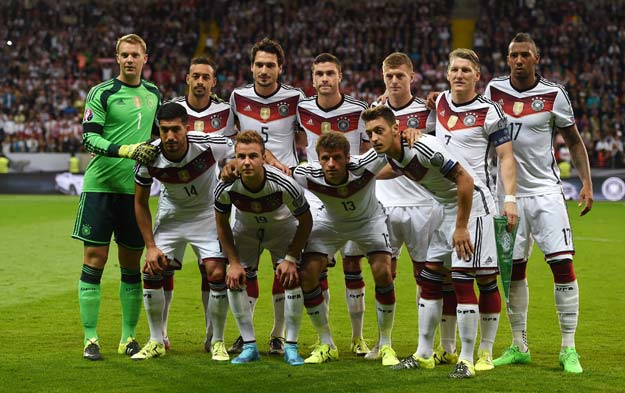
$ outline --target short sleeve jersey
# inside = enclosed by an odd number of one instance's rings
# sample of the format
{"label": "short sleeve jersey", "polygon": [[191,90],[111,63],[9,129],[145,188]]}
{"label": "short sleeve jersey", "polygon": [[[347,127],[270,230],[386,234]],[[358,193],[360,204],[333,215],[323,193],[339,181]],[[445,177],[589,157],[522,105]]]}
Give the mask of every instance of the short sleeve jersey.
{"label": "short sleeve jersey", "polygon": [[[386,180],[378,180],[376,186],[376,195],[379,200],[385,207],[398,206],[426,206],[432,204],[432,197],[417,183],[408,179],[404,175],[394,179]],[[400,131],[410,128],[421,129],[426,129],[428,118],[431,118],[433,113],[427,108],[425,103],[422,99],[415,97],[403,107],[395,108],[387,101],[386,105],[392,110],[395,115]]]}
{"label": "short sleeve jersey", "polygon": [[216,167],[218,162],[234,154],[233,142],[224,136],[191,131],[187,133],[188,149],[186,154],[180,161],[171,161],[167,159],[161,150],[161,139],[157,140],[151,143],[159,148],[159,154],[154,163],[148,166],[138,164],[135,168],[135,183],[149,188],[154,177],[162,183],[162,191],[160,196],[157,216],[162,217],[174,217],[178,219],[190,219],[211,217],[214,213],[214,192],[217,182]]}
{"label": "short sleeve jersey", "polygon": [[485,186],[475,175],[463,158],[452,155],[437,138],[431,135],[422,135],[410,148],[404,140],[402,144],[403,153],[401,161],[397,161],[387,156],[388,161],[393,169],[401,173],[413,181],[420,183],[432,196],[438,202],[445,205],[457,205],[457,185],[445,176],[459,163],[474,180],[472,213],[483,214],[493,211],[494,201],[490,192],[485,192]]}
{"label": "short sleeve jersey", "polygon": [[266,146],[276,157],[282,163],[291,167],[297,165],[297,156],[295,144],[295,133],[298,129],[296,123],[296,110],[298,102],[305,97],[304,93],[299,89],[284,84],[280,84],[275,92],[268,96],[261,96],[255,91],[254,83],[246,86],[235,89],[230,96],[230,106],[239,123],[239,130],[254,130],[262,136]]}
{"label": "short sleeve jersey", "polygon": [[[156,112],[160,104],[161,97],[157,87],[151,83],[141,79],[140,85],[134,86],[128,85],[117,79],[112,79],[96,86],[91,89],[86,100],[83,121],[83,129],[85,133],[92,132],[100,133],[103,138],[114,144],[120,145],[144,142],[150,138]],[[94,192],[134,194],[133,161],[129,159],[105,156],[104,151],[92,158],[86,170],[83,185],[83,192]]]}
{"label": "short sleeve jersey", "polygon": [[324,109],[319,106],[317,100],[317,96],[307,98],[300,102],[297,108],[297,117],[299,125],[307,133],[307,145],[306,152],[308,161],[315,161],[319,159],[315,148],[318,138],[324,133],[333,131],[342,133],[348,140],[350,144],[350,155],[360,155],[360,149],[361,141],[368,141],[368,137],[366,133],[364,122],[360,117],[363,111],[367,109],[367,104],[348,95],[343,95],[339,104],[332,108]]}
{"label": "short sleeve jersey", "polygon": [[189,103],[185,96],[179,96],[170,101],[180,104],[186,109],[188,116],[187,129],[190,131],[198,131],[206,133],[215,133],[226,136],[231,136],[235,134],[234,123],[234,116],[230,109],[229,103],[214,100],[211,98],[207,107],[203,108],[193,108]]}
{"label": "short sleeve jersey", "polygon": [[215,210],[222,213],[229,213],[234,205],[236,209],[235,220],[243,225],[259,226],[279,224],[305,213],[310,208],[304,195],[304,191],[292,178],[287,176],[272,166],[264,165],[265,181],[262,188],[256,192],[249,190],[243,183],[240,178],[230,182],[220,181],[215,190]]}
{"label": "short sleeve jersey", "polygon": [[557,164],[553,150],[553,139],[557,128],[565,128],[575,124],[574,114],[570,100],[566,92],[562,86],[548,81],[539,76],[535,87],[522,91],[516,90],[511,84],[509,76],[493,79],[486,87],[485,94],[502,107],[508,119],[508,123],[516,164],[517,196],[528,196],[549,193],[561,193],[561,183]]}
{"label": "short sleeve jersey", "polygon": [[321,166],[317,160],[297,167],[293,172],[293,176],[297,182],[318,197],[323,203],[323,207],[316,219],[335,222],[354,222],[368,219],[384,213],[382,208],[375,195],[375,176],[386,164],[386,160],[372,149],[360,156],[351,156],[347,166],[348,178],[345,183],[337,186],[327,183]]}
{"label": "short sleeve jersey", "polygon": [[507,131],[507,120],[500,106],[484,96],[478,95],[471,101],[457,105],[452,102],[451,93],[448,89],[438,96],[436,104],[436,135],[452,153],[462,156],[476,175],[489,189],[494,189],[488,168],[488,158],[494,148],[511,140]]}

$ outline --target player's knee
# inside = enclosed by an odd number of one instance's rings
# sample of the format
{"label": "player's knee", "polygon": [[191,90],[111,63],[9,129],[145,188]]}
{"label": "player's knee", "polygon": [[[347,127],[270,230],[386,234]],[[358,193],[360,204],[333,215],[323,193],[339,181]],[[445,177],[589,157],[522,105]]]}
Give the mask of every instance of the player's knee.
{"label": "player's knee", "polygon": [[108,257],[108,247],[84,247],[84,264],[94,268],[103,269],[107,261]]}
{"label": "player's knee", "polygon": [[454,271],[452,274],[452,283],[456,296],[458,304],[478,304],[478,300],[474,290],[474,282],[475,276],[470,273],[459,271],[458,272]]}
{"label": "player's knee", "polygon": [[420,294],[421,298],[431,300],[437,300],[443,298],[443,273],[433,270],[428,267],[424,267],[420,272],[419,280],[421,288],[421,292]]}
{"label": "player's knee", "polygon": [[571,259],[562,259],[564,260],[549,261],[549,265],[552,271],[555,283],[568,283],[572,282],[576,280],[576,276],[574,270],[573,264]]}

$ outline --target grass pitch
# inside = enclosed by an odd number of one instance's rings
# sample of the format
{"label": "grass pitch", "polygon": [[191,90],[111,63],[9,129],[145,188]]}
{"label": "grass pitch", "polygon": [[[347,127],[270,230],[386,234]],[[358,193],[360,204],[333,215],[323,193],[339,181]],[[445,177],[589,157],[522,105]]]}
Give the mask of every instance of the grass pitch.
{"label": "grass pitch", "polygon": [[[575,265],[580,287],[581,306],[576,345],[585,371],[582,375],[565,375],[558,367],[560,337],[553,296],[551,272],[536,248],[529,264],[530,300],[528,333],[533,362],[529,365],[498,368],[491,372],[478,374],[475,379],[458,381],[446,378],[453,366],[442,366],[432,370],[392,372],[377,362],[369,362],[351,355],[349,348],[351,330],[345,303],[341,268],[330,270],[331,306],[331,325],[341,356],[341,361],[317,366],[289,367],[278,357],[263,356],[261,362],[240,366],[213,363],[203,349],[203,316],[198,272],[192,252],[188,249],[183,270],[176,273],[175,294],[171,312],[169,333],[173,349],[163,358],[138,363],[116,354],[120,331],[120,308],[118,298],[119,271],[114,246],[103,277],[99,330],[104,362],[89,362],[82,359],[82,336],[77,299],[77,286],[82,260],[82,244],[70,238],[78,201],[77,197],[57,196],[8,196],[0,196],[2,211],[0,222],[0,270],[3,294],[0,298],[0,392],[136,392],[157,391],[266,392],[406,392],[410,391],[447,392],[621,392],[625,390],[625,373],[620,362],[623,358],[625,279],[623,256],[625,236],[621,227],[625,221],[625,203],[597,203],[589,215],[579,218],[575,204],[569,205],[576,249]],[[409,260],[404,257],[400,260],[396,283],[397,307],[393,345],[400,358],[414,352],[417,341],[415,287]],[[256,309],[255,324],[260,351],[265,353],[272,322],[271,289],[271,267],[265,257],[259,271],[260,299]],[[367,285],[367,311],[365,317],[365,336],[372,345],[377,337],[374,308],[373,283],[367,266],[363,270]],[[303,355],[316,338],[308,318],[304,314],[299,346]],[[509,326],[504,311],[495,347],[496,356],[511,342]],[[142,313],[138,329],[138,338],[143,344],[148,338],[147,321]],[[234,321],[229,316],[226,332],[227,345],[238,335]]]}

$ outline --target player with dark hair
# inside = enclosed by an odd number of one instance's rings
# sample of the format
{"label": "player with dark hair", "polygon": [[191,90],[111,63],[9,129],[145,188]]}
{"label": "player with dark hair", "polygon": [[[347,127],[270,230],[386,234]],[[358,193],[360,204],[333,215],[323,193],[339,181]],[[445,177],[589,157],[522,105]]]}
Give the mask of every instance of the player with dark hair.
{"label": "player with dark hair", "polygon": [[[267,149],[275,155],[276,160],[267,156],[267,163],[280,167],[278,163],[286,165],[282,169],[286,172],[298,163],[295,144],[296,133],[298,129],[296,123],[296,109],[298,102],[306,96],[302,91],[291,86],[281,83],[279,79],[285,60],[284,52],[280,44],[268,38],[265,38],[254,44],[250,52],[250,66],[253,76],[254,82],[234,90],[230,97],[230,103],[239,130],[253,130],[260,134]],[[283,354],[285,337],[284,302],[284,289],[274,275],[272,290],[272,298],[274,309],[274,322],[269,342],[271,354]],[[248,270],[247,285],[246,287],[253,311],[258,298],[258,284],[256,271]],[[236,354],[241,351],[243,342],[240,336],[228,351]]]}
{"label": "player with dark hair", "polygon": [[[568,95],[562,86],[545,80],[536,70],[540,57],[534,40],[527,33],[519,33],[510,41],[507,59],[511,75],[492,79],[484,94],[500,104],[508,119],[510,137],[517,164],[517,191],[516,196],[520,220],[513,252],[513,265],[509,298],[508,313],[514,342],[501,356],[493,361],[496,366],[511,364],[525,364],[531,361],[526,332],[529,295],[526,273],[527,262],[535,240],[553,272],[555,300],[562,338],[560,357],[560,364],[566,372],[579,373],[583,372],[575,346],[575,338],[579,309],[579,290],[572,262],[574,250],[570,223],[552,145],[554,133],[559,132],[564,138],[582,183],[582,188],[579,194],[580,215],[584,215],[591,210],[593,202],[593,192],[588,155],[575,123],[574,113]],[[500,203],[508,198],[498,189]]]}
{"label": "player with dark hair", "polygon": [[[166,272],[181,268],[186,245],[190,244],[207,273],[212,294],[207,306],[208,319],[212,321],[211,330],[211,340],[206,345],[212,354],[212,360],[226,362],[229,358],[223,340],[228,304],[223,277],[225,269],[226,255],[222,252],[214,224],[214,192],[217,181],[216,165],[234,154],[232,141],[219,134],[208,134],[197,131],[187,131],[188,117],[186,107],[174,102],[163,104],[157,114],[160,138],[152,143],[160,151],[154,163],[147,165],[138,165],[135,169],[135,210],[138,224],[146,244],[146,254],[144,272],[144,303],[150,331],[150,339],[140,352],[132,356],[133,361],[166,355],[166,311],[168,307],[165,288]],[[153,178],[160,180],[163,187],[153,230],[149,204],[150,187]]]}
{"label": "player with dark hair", "polygon": [[[217,65],[214,60],[206,57],[196,57],[191,60],[186,79],[188,90],[187,95],[174,98],[172,101],[184,106],[188,114],[187,129],[191,131],[198,131],[211,134],[217,134],[232,137],[236,132],[234,125],[234,116],[228,104],[212,93],[212,89],[217,85]],[[205,267],[199,259],[198,264],[201,275],[201,292],[206,325],[206,339],[204,343],[204,348],[207,352],[211,352],[211,343],[212,329],[208,305],[210,293],[210,287]],[[167,330],[167,319],[174,289],[173,270],[167,270],[163,272],[164,278],[165,302],[164,325],[165,346],[168,351],[170,344]]]}
{"label": "player with dark hair", "polygon": [[96,154],[86,169],[80,202],[72,237],[84,241],[83,267],[78,287],[78,297],[84,334],[84,359],[101,360],[99,337],[96,330],[101,299],[101,277],[108,258],[110,240],[113,233],[118,246],[118,259],[121,271],[120,297],[122,309],[122,334],[117,353],[131,356],[139,351],[140,347],[135,338],[135,331],[141,308],[141,283],[140,260],[144,245],[134,214],[133,160],[147,165],[155,158],[157,152],[155,147],[146,143],[155,127],[154,116],[160,104],[161,97],[157,87],[141,78],[142,70],[148,59],[145,41],[135,34],[129,34],[118,39],[116,46],[116,60],[120,67],[119,75],[92,88],[87,96],[83,121],[83,144],[86,150]]}

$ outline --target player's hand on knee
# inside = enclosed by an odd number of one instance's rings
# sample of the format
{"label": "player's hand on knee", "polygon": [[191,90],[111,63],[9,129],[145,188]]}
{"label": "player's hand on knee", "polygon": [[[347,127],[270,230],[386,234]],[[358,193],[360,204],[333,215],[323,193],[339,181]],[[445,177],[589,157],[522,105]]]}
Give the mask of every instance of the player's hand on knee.
{"label": "player's hand on knee", "polygon": [[146,250],[145,265],[142,271],[152,277],[156,274],[160,274],[167,268],[168,262],[167,258],[161,250],[156,247],[151,247]]}
{"label": "player's hand on knee", "polygon": [[276,269],[276,274],[281,284],[284,288],[289,289],[295,287],[299,285],[299,277],[296,263],[285,260],[282,260],[278,265]]}
{"label": "player's hand on knee", "polygon": [[231,263],[228,269],[226,276],[226,284],[229,289],[238,289],[242,288],[245,283],[246,279],[246,274],[245,270],[241,265],[237,263],[235,264]]}

